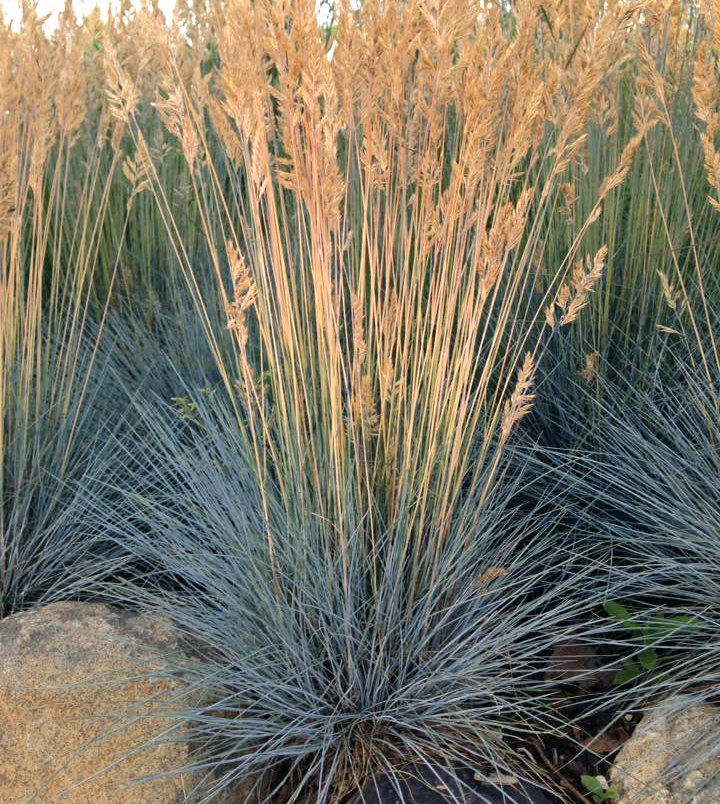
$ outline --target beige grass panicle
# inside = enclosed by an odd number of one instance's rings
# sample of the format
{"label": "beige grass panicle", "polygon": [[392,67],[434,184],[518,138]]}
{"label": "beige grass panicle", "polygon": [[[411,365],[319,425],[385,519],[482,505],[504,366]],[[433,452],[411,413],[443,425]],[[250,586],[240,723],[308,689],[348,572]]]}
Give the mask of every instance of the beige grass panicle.
{"label": "beige grass panicle", "polygon": [[[33,593],[34,568],[24,564],[42,538],[42,528],[36,531],[28,506],[32,496],[49,476],[61,484],[69,463],[90,371],[81,359],[81,347],[90,309],[102,227],[120,154],[105,162],[103,147],[89,150],[81,171],[76,171],[78,154],[87,144],[86,130],[98,133],[93,125],[97,108],[92,98],[93,72],[88,69],[86,32],[66,9],[56,36],[48,39],[34,5],[27,5],[18,31],[0,23],[0,348],[0,490],[4,499],[0,511],[0,605],[21,605],[15,595]],[[62,427],[67,437],[61,449],[48,443]]]}
{"label": "beige grass panicle", "polygon": [[[230,2],[218,38],[222,67],[217,85],[191,78],[168,43],[161,40],[164,95],[157,101],[188,160],[198,165],[193,188],[204,211],[209,247],[223,288],[223,265],[244,261],[247,279],[234,270],[237,297],[225,299],[241,356],[243,405],[250,408],[247,435],[261,476],[278,484],[285,505],[300,519],[313,515],[332,524],[341,549],[358,525],[371,541],[402,517],[406,540],[440,542],[463,494],[482,494],[492,485],[511,427],[529,410],[532,378],[547,332],[544,311],[562,300],[560,322],[569,324],[582,309],[602,269],[602,250],[565,299],[564,279],[606,195],[623,181],[638,144],[629,148],[603,186],[561,265],[554,266],[548,292],[540,300],[527,291],[535,283],[542,220],[569,168],[582,156],[586,127],[595,115],[595,99],[605,97],[604,118],[610,126],[614,112],[606,85],[627,60],[622,51],[636,10],[618,1],[598,16],[590,3],[545,3],[546,23],[528,3],[515,9],[517,35],[510,35],[500,12],[467,0],[395,4],[368,0],[359,12],[342,2],[332,60],[328,60],[312,2]],[[247,172],[243,192],[229,201],[220,187],[208,144],[207,117],[224,145],[230,163]],[[220,214],[229,230],[222,242],[212,234],[209,222]],[[546,164],[549,180],[540,188],[529,183],[534,167]],[[224,367],[228,388],[237,387],[232,367]],[[170,221],[169,228],[182,254],[179,232]],[[239,215],[239,229],[232,224],[233,204]],[[162,186],[152,189],[162,204]]]}

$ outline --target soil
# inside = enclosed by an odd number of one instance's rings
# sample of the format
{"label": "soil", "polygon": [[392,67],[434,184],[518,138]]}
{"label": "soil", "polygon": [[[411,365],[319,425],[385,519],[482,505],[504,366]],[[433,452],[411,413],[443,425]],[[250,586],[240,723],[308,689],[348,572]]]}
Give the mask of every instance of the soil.
{"label": "soil", "polygon": [[583,706],[582,695],[573,700],[557,701],[568,720],[577,717],[569,735],[562,737],[548,733],[532,736],[521,745],[515,746],[518,751],[528,753],[535,763],[547,770],[550,783],[554,783],[557,788],[551,801],[578,804],[592,804],[592,797],[581,782],[581,776],[604,777],[607,781],[616,756],[622,746],[632,735],[643,714],[624,712],[616,708],[608,707],[589,716],[581,717],[583,711],[588,711],[587,700]]}
{"label": "soil", "polygon": [[[365,785],[361,794],[353,797],[352,804],[398,804],[402,801],[414,804],[444,804],[454,796],[456,800],[465,804],[551,804],[552,800],[545,791],[538,786],[515,779],[512,783],[504,782],[501,776],[493,783],[485,783],[469,770],[456,770],[454,776],[445,771],[419,766],[413,766],[406,770],[407,777],[395,782],[384,776],[377,777]],[[460,778],[462,785],[458,784],[454,777]]]}

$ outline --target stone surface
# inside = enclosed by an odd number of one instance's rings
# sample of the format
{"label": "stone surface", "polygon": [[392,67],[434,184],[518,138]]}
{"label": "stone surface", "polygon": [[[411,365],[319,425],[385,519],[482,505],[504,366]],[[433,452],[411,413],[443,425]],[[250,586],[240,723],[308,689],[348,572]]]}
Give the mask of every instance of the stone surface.
{"label": "stone surface", "polygon": [[[151,704],[127,709],[148,699],[167,700],[178,688],[177,684],[161,678],[130,679],[134,675],[160,669],[162,661],[143,647],[165,653],[179,650],[171,633],[157,620],[97,604],[67,602],[15,614],[0,621],[0,803],[7,804],[183,804],[194,785],[189,775],[167,777],[123,790],[121,785],[146,774],[180,768],[190,760],[186,743],[157,744],[122,761],[122,757],[168,727],[172,721],[155,715],[132,723],[132,717],[151,711]],[[113,735],[91,741],[113,729]],[[85,682],[75,688],[62,687]]]}
{"label": "stone surface", "polygon": [[394,783],[387,775],[377,776],[366,783],[361,793],[354,798],[352,804],[421,804],[448,804],[454,801],[470,804],[551,804],[548,795],[540,788],[512,777],[498,777],[491,783],[482,782],[480,777],[467,769],[455,772],[463,783],[463,787],[457,784],[450,773],[439,768],[431,770],[424,766],[417,765],[405,770],[406,777],[400,780],[400,796]]}
{"label": "stone surface", "polygon": [[[618,804],[720,804],[720,708],[708,705],[698,705],[675,696],[644,716],[632,737],[623,745],[611,773],[611,781],[618,785],[622,794]],[[679,760],[691,766],[672,780],[669,775],[674,773],[673,764]]]}

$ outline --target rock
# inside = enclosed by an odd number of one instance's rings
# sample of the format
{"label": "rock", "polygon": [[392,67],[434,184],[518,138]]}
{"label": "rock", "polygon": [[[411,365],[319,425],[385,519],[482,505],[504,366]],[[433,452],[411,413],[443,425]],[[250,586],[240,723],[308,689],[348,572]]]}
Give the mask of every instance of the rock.
{"label": "rock", "polygon": [[485,783],[480,776],[464,769],[455,773],[467,787],[461,787],[448,771],[438,768],[431,770],[425,766],[415,765],[404,771],[399,780],[401,797],[392,779],[386,775],[379,775],[369,780],[358,795],[353,800],[352,804],[396,804],[400,802],[407,804],[447,804],[454,801],[470,804],[550,804],[550,798],[541,788],[513,777],[499,777]]}
{"label": "rock", "polygon": [[[610,776],[622,793],[618,804],[720,804],[720,707],[694,704],[691,700],[675,696],[643,716],[632,737],[624,744],[618,755]],[[678,775],[675,765],[678,761],[689,767]]]}
{"label": "rock", "polygon": [[[171,724],[172,720],[154,715],[131,724],[126,707],[154,696],[160,701],[179,691],[179,683],[159,678],[128,678],[160,669],[162,661],[143,647],[165,653],[178,651],[177,641],[160,621],[98,604],[65,602],[11,615],[0,622],[0,803],[15,804],[184,804],[195,783],[189,774],[166,777],[123,790],[119,786],[146,774],[169,771],[186,765],[190,758],[187,742],[159,743],[124,760],[120,759]],[[153,709],[147,705],[132,710],[133,716]],[[88,744],[109,729],[114,729],[112,735]],[[91,683],[68,689],[63,686],[87,681]],[[61,797],[61,791],[79,785]],[[187,705],[185,698],[174,706]]]}

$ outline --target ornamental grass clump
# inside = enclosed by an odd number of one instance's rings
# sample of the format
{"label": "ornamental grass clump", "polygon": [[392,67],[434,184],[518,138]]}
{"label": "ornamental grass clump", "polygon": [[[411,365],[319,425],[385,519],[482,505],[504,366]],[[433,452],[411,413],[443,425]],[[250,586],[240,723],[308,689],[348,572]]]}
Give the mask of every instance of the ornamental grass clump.
{"label": "ornamental grass clump", "polygon": [[[664,342],[662,364],[657,364],[655,346],[637,363],[645,366],[646,376],[638,383],[635,374],[616,369],[610,374],[595,372],[555,402],[564,409],[569,432],[586,431],[570,450],[520,449],[520,461],[524,466],[531,453],[538,460],[534,475],[547,478],[564,503],[554,511],[568,520],[589,557],[612,556],[614,584],[625,578],[624,600],[606,602],[609,611],[626,626],[623,669],[614,692],[603,696],[603,706],[614,698],[624,709],[646,710],[661,705],[680,712],[695,704],[720,702],[720,528],[718,447],[720,443],[720,323],[716,264],[703,259],[708,244],[702,238],[691,205],[685,200],[682,207],[692,255],[684,266],[677,260],[672,275],[659,271],[664,323],[657,327]],[[720,154],[716,145],[720,126],[720,80],[716,69],[720,48],[720,8],[715,3],[708,12],[706,32],[696,49],[692,79],[692,98],[697,138],[703,150],[705,203],[716,216],[720,208]],[[708,777],[707,768],[720,757],[720,717],[696,735],[687,747],[675,747],[672,765],[664,769],[664,783],[676,782],[708,763],[698,776],[706,786],[694,794],[714,802],[720,787],[720,776]],[[681,151],[673,132],[669,133],[677,159]],[[657,638],[648,643],[647,633],[654,633]]]}
{"label": "ornamental grass clump", "polygon": [[[552,343],[537,380],[542,386],[534,421],[536,434],[547,446],[578,447],[589,437],[594,408],[584,403],[588,390],[595,396],[604,392],[605,384],[594,379],[609,379],[615,393],[651,387],[658,372],[672,371],[673,351],[682,325],[694,340],[692,315],[704,318],[703,308],[720,305],[720,287],[714,267],[720,258],[720,219],[709,201],[711,171],[704,169],[708,139],[696,102],[698,81],[710,91],[711,57],[708,52],[714,28],[711,4],[681,3],[646,2],[635,26],[628,32],[625,63],[606,80],[600,102],[596,105],[581,159],[571,166],[551,215],[544,218],[545,260],[551,265],[561,256],[590,209],[607,172],[617,165],[623,147],[639,136],[637,151],[624,183],[608,197],[595,226],[587,234],[586,242],[590,252],[604,244],[608,247],[607,267],[577,324]],[[571,15],[549,16],[547,23],[558,37],[572,36],[574,30],[585,25],[587,12],[578,5]],[[677,313],[685,307],[690,311],[679,323]],[[583,404],[582,417],[568,411]]]}
{"label": "ornamental grass clump", "polygon": [[[135,15],[127,2],[103,22],[98,8],[79,23],[69,2],[48,34],[34,4],[25,5],[18,27],[0,23],[0,459],[0,617],[32,603],[77,592],[106,565],[117,566],[114,556],[90,554],[85,550],[83,508],[73,485],[82,477],[87,485],[92,464],[108,460],[106,431],[120,425],[130,396],[147,382],[150,371],[155,391],[181,388],[161,359],[166,319],[185,320],[194,308],[158,207],[144,190],[142,163],[128,158],[127,125],[113,113],[119,102],[135,109],[173,213],[187,230],[199,230],[183,155],[172,151],[163,138],[166,132],[150,102],[159,90],[152,78],[152,31],[144,21],[153,18],[148,8]],[[177,18],[186,34],[174,28],[174,44],[179,70],[213,69],[207,58],[210,19],[194,20],[188,9],[178,8]],[[214,356],[204,337],[199,344],[188,322],[173,371],[185,371],[185,381],[210,375]],[[222,301],[210,278],[199,280],[210,320],[217,321],[223,313]],[[122,61],[129,80],[121,84],[106,67],[105,42]],[[72,587],[67,566],[82,555],[85,578]],[[189,236],[184,239],[185,255],[202,265],[203,249]],[[112,311],[112,337],[101,343],[108,312]],[[148,341],[127,358],[139,337]]]}
{"label": "ornamental grass clump", "polygon": [[[99,498],[97,539],[132,553],[124,582],[92,585],[100,598],[169,618],[191,658],[168,666],[166,675],[187,685],[166,715],[179,728],[188,726],[193,761],[181,769],[199,771],[198,788],[188,791],[189,801],[218,801],[239,784],[256,786],[261,798],[341,800],[364,783],[371,772],[397,773],[408,762],[469,767],[483,776],[512,773],[553,785],[521,749],[527,739],[540,731],[560,734],[568,730],[565,716],[555,707],[554,688],[543,676],[553,645],[575,634],[590,643],[599,636],[580,601],[580,588],[599,605],[600,597],[592,591],[603,570],[538,529],[539,512],[519,514],[509,501],[522,483],[521,477],[494,489],[483,502],[468,496],[451,525],[440,558],[432,563],[407,546],[400,522],[371,541],[360,527],[347,535],[344,553],[337,548],[338,527],[310,514],[303,522],[286,506],[279,488],[261,489],[231,406],[200,396],[190,412],[170,417],[159,400],[139,402],[146,439],[144,446],[130,435],[119,444],[127,474],[111,506]],[[159,739],[174,739],[175,728]]]}
{"label": "ornamental grass clump", "polygon": [[[663,328],[671,338],[664,371],[650,371],[644,387],[621,388],[622,376],[612,384],[602,381],[604,392],[588,403],[595,407],[594,425],[586,444],[592,445],[569,462],[567,454],[553,456],[567,491],[564,496],[594,546],[589,552],[613,550],[616,574],[627,577],[626,594],[646,623],[671,615],[684,623],[659,639],[652,653],[663,658],[662,672],[642,673],[616,695],[628,707],[651,708],[668,697],[679,712],[695,704],[720,703],[720,511],[718,504],[720,425],[720,311],[716,267],[706,264],[691,209],[685,205],[687,226],[693,247],[692,271],[685,275],[678,268],[672,278],[660,274],[669,321]],[[695,115],[703,151],[708,205],[717,216],[720,206],[720,154],[716,146],[720,123],[720,80],[717,73],[717,59],[720,54],[720,8],[715,4],[709,14],[708,34],[697,47],[692,88]],[[720,717],[716,717],[683,751],[679,750],[661,782],[670,783],[718,760],[720,756]],[[704,786],[700,794],[713,801],[720,789],[720,775],[700,771]],[[644,646],[635,643],[633,647],[636,659]],[[578,416],[577,408],[569,406],[570,416]]]}
{"label": "ornamental grass clump", "polygon": [[[66,484],[83,476],[92,463],[100,417],[100,384],[93,379],[94,354],[103,311],[90,304],[93,279],[98,259],[98,237],[108,209],[107,201],[118,160],[104,169],[102,133],[93,127],[92,135],[99,143],[85,164],[82,182],[74,176],[75,148],[85,125],[85,74],[81,68],[82,52],[70,42],[46,40],[35,10],[28,7],[18,33],[0,22],[0,617],[45,598],[55,590],[72,585],[70,565],[84,554],[85,546],[73,537],[74,495]],[[91,328],[97,336],[86,337]]]}
{"label": "ornamental grass clump", "polygon": [[[226,376],[249,420],[244,429],[262,479],[280,484],[288,504],[342,522],[347,480],[353,479],[360,516],[375,509],[377,491],[382,491],[381,518],[393,521],[401,505],[414,498],[408,538],[412,543],[432,506],[438,534],[458,498],[477,489],[486,467],[495,465],[515,423],[527,412],[544,330],[570,325],[586,304],[602,272],[606,249],[579,258],[582,229],[555,273],[555,289],[538,297],[528,292],[537,269],[538,229],[556,180],[581,149],[593,94],[612,65],[629,15],[618,8],[604,16],[583,48],[595,52],[593,63],[570,83],[538,49],[536,16],[527,10],[517,17],[517,32],[508,34],[503,13],[484,14],[471,3],[451,3],[438,10],[420,3],[391,9],[368,3],[359,16],[345,8],[332,61],[328,60],[311,11],[302,4],[230,7],[220,41],[220,85],[197,72],[184,82],[167,47],[166,81],[157,107],[193,170],[195,190],[208,222],[219,216],[228,232],[221,242],[206,228],[219,281],[230,279],[226,302],[229,325],[237,336],[239,377]],[[206,117],[225,148],[224,158],[243,170],[231,199],[224,198],[207,144]],[[622,181],[636,149],[633,142],[599,194],[585,228],[597,217],[606,195]],[[542,187],[530,186],[528,166],[548,164],[548,179]],[[163,206],[162,186],[147,159],[153,190]],[[135,125],[137,155],[150,154],[141,131]],[[134,109],[118,104],[115,114],[134,122]],[[239,230],[232,229],[232,206],[240,211]],[[537,216],[528,220],[531,199]]]}
{"label": "ornamental grass clump", "polygon": [[[587,556],[612,556],[614,586],[624,579],[625,588],[618,602],[631,613],[633,626],[614,638],[614,649],[619,659],[617,685],[603,693],[599,706],[615,705],[620,711],[647,711],[660,705],[681,712],[695,704],[720,704],[720,465],[717,458],[720,433],[720,374],[714,365],[712,387],[687,359],[677,361],[675,375],[641,394],[606,386],[607,401],[597,412],[598,421],[592,435],[593,449],[574,456],[554,454],[556,477],[561,475],[561,512],[572,519],[575,531],[584,539]],[[703,733],[698,732],[688,746],[677,746],[672,766],[664,769],[665,783],[673,782],[720,756],[720,716]],[[720,777],[709,779],[705,770],[708,800],[715,800],[709,791],[720,788]]]}
{"label": "ornamental grass clump", "polygon": [[339,801],[379,769],[395,773],[407,762],[472,764],[481,775],[499,770],[542,779],[543,773],[518,750],[518,739],[539,729],[563,732],[563,717],[550,706],[543,668],[555,644],[583,624],[583,639],[595,639],[589,613],[606,595],[601,561],[580,560],[534,510],[523,515],[509,501],[521,480],[507,466],[504,452],[534,401],[534,379],[549,338],[571,326],[586,307],[605,266],[607,248],[586,249],[584,238],[625,176],[648,126],[638,100],[638,135],[628,142],[566,250],[538,290],[544,225],[561,179],[582,154],[594,103],[605,81],[620,64],[635,12],[621,3],[606,4],[572,45],[549,46],[548,31],[533,5],[521,4],[510,13],[469,1],[341,4],[331,59],[310,1],[229,3],[218,37],[218,73],[180,70],[167,29],[147,17],[156,38],[160,87],[155,107],[188,165],[207,247],[234,339],[233,354],[222,353],[198,279],[139,121],[130,76],[109,39],[104,42],[114,120],[127,126],[134,145],[130,158],[157,204],[195,300],[225,388],[222,399],[193,394],[173,420],[160,399],[136,402],[146,436],[142,444],[119,438],[132,477],[110,506],[88,494],[99,540],[112,539],[138,567],[136,578],[97,586],[108,599],[167,614],[200,655],[176,672],[193,681],[208,703],[184,712],[201,754],[195,767],[215,774],[207,800],[258,774],[296,800]]}

